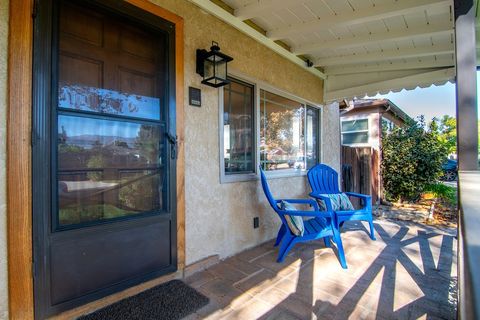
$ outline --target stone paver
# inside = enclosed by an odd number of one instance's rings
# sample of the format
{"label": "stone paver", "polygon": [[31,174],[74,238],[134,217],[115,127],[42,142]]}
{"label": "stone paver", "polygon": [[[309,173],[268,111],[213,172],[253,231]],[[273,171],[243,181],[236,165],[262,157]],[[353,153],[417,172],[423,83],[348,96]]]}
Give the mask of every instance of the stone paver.
{"label": "stone paver", "polygon": [[348,270],[342,269],[335,253],[331,248],[325,248],[323,240],[297,245],[281,265],[276,262],[277,248],[273,248],[273,240],[241,253],[187,278],[186,282],[210,298],[210,304],[191,315],[187,319],[419,319],[455,319],[456,307],[456,263],[457,241],[454,236],[456,230],[434,227],[406,221],[377,220],[375,225],[377,241],[370,241],[365,226],[358,222],[348,223],[342,231],[342,239],[346,254]]}

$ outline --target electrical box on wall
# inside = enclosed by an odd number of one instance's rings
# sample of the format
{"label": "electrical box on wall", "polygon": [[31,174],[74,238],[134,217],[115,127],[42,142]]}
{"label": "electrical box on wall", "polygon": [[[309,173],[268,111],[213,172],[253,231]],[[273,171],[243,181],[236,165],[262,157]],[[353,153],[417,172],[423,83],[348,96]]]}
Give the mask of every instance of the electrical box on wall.
{"label": "electrical box on wall", "polygon": [[200,107],[201,107],[201,90],[197,88],[191,87],[189,87],[189,103],[191,106]]}
{"label": "electrical box on wall", "polygon": [[259,217],[254,217],[253,221],[253,225],[254,229],[258,228],[259,226]]}

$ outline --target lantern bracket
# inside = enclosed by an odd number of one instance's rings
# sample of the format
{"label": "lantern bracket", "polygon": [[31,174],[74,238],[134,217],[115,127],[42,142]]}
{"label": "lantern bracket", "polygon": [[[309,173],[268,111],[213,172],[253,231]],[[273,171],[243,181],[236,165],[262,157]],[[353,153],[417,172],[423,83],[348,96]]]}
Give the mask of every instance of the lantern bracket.
{"label": "lantern bracket", "polygon": [[208,53],[207,50],[203,49],[197,49],[196,52],[196,73],[203,77],[204,77],[204,60]]}

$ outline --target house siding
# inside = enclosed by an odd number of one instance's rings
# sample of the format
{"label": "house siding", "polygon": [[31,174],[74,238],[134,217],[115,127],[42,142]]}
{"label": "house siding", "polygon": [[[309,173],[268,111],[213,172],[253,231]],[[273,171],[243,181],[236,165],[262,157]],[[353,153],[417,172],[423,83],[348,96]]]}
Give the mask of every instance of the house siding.
{"label": "house siding", "polygon": [[[221,259],[275,237],[279,220],[268,206],[258,181],[221,184],[219,169],[219,90],[202,85],[202,108],[195,108],[188,106],[187,93],[185,97],[185,135],[186,241],[186,264],[188,265],[212,255],[218,255]],[[287,92],[311,101],[321,103],[323,99],[323,81],[304,70],[223,22],[188,2],[170,0],[172,1],[151,1],[184,18],[185,56],[185,88],[192,86],[199,87],[201,78],[195,73],[195,50],[201,48],[209,49],[212,40],[218,42],[222,51],[234,58],[231,64],[232,68],[252,78],[260,80]],[[307,194],[308,187],[305,177],[296,177],[281,179],[271,179],[271,186],[275,196],[302,197]],[[339,109],[329,108],[324,114],[325,119],[331,119],[330,111],[335,114]],[[253,217],[259,217],[261,226],[257,229],[253,229]]]}
{"label": "house siding", "polygon": [[[255,181],[221,184],[219,170],[219,94],[220,90],[200,85],[201,78],[195,73],[195,53],[198,48],[210,48],[212,40],[217,41],[224,52],[234,57],[230,67],[248,76],[267,83],[279,89],[313,102],[323,103],[323,81],[230,26],[185,0],[152,0],[152,2],[184,18],[185,88],[192,86],[202,88],[202,108],[188,107],[188,90],[185,90],[185,153],[186,261],[187,265],[213,255],[224,258],[275,237],[279,223],[278,219],[269,207],[262,190],[259,181]],[[7,88],[8,0],[0,0],[0,202],[0,319],[6,319],[8,315],[6,228],[6,140]],[[339,122],[338,104],[323,107],[322,127],[323,136],[322,150],[329,150],[323,153],[323,162],[340,169]],[[305,197],[308,192],[308,184],[305,176],[274,179],[269,181],[275,197]],[[253,230],[253,217],[260,217],[260,227]]]}
{"label": "house siding", "polygon": [[349,112],[348,115],[340,117],[342,121],[346,121],[360,119],[368,119],[368,128],[369,138],[368,143],[359,145],[352,145],[352,147],[371,147],[375,149],[379,150],[380,146],[380,137],[381,133],[380,120],[380,115],[378,111],[372,112],[367,112],[359,111]]}
{"label": "house siding", "polygon": [[339,102],[334,102],[327,105],[325,105],[323,115],[324,118],[322,123],[323,127],[322,135],[323,133],[322,142],[322,162],[329,165],[333,168],[341,175],[341,142],[340,125]]}
{"label": "house siding", "polygon": [[8,319],[8,290],[7,285],[8,281],[7,276],[7,256],[6,203],[6,126],[7,104],[7,56],[8,34],[8,14],[9,0],[0,0],[0,319]]}
{"label": "house siding", "polygon": [[401,126],[399,127],[405,126],[405,121],[402,120],[398,117],[386,112],[385,112],[381,114],[382,116],[383,117],[393,122],[396,126]]}
{"label": "house siding", "polygon": [[350,111],[341,117],[341,120],[344,121],[368,118],[369,132],[369,140],[368,144],[360,145],[355,145],[352,147],[372,147],[375,149],[380,150],[382,143],[381,144],[382,132],[382,118],[385,118],[391,121],[397,126],[402,127],[406,125],[405,121],[400,118],[388,110],[388,106],[373,106],[368,108],[361,108]]}

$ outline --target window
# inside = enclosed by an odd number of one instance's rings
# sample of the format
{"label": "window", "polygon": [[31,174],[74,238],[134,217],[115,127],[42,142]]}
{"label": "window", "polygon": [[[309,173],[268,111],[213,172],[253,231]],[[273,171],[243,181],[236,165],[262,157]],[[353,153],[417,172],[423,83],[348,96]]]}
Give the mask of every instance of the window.
{"label": "window", "polygon": [[382,131],[389,133],[393,130],[395,126],[393,122],[388,119],[384,117],[383,116],[381,121],[382,127]]}
{"label": "window", "polygon": [[227,182],[244,181],[258,178],[256,174],[259,164],[265,171],[276,171],[280,176],[301,173],[317,164],[320,160],[320,124],[321,116],[320,109],[300,99],[272,88],[268,85],[249,80],[245,81],[229,77],[231,83],[223,87],[223,93],[220,97],[220,105],[224,107],[220,112],[220,142],[221,182]]}
{"label": "window", "polygon": [[319,128],[320,124],[320,112],[318,108],[307,106],[306,127],[306,161],[307,169],[309,169],[318,163],[320,159],[319,158],[320,132]]}
{"label": "window", "polygon": [[260,94],[260,159],[263,170],[307,169],[318,163],[319,110],[301,103],[261,89]]}
{"label": "window", "polygon": [[225,175],[229,175],[245,173],[254,173],[254,156],[255,152],[254,143],[254,86],[248,84],[231,78],[231,83],[224,87],[223,138],[223,154]]}
{"label": "window", "polygon": [[354,120],[342,121],[341,125],[342,137],[342,144],[344,145],[363,144],[367,144],[369,139],[368,128],[368,119],[358,119]]}

